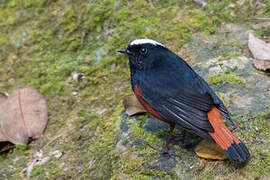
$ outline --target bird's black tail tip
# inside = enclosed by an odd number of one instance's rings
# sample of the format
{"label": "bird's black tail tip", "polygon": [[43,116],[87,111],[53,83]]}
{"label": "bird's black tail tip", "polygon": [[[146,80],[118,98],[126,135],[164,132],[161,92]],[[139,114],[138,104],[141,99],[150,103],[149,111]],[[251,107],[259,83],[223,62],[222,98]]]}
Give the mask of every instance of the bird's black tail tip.
{"label": "bird's black tail tip", "polygon": [[239,143],[233,142],[230,147],[226,150],[224,151],[230,161],[241,163],[243,163],[250,159],[250,154],[247,148],[243,142],[242,144],[241,140]]}

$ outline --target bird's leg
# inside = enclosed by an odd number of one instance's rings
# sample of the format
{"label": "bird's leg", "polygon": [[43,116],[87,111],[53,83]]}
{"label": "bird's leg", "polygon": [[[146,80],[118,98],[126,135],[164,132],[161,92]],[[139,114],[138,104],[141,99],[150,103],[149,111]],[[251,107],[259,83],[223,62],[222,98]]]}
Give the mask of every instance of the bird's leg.
{"label": "bird's leg", "polygon": [[170,130],[168,134],[167,140],[165,145],[164,154],[168,154],[170,141],[172,136],[173,130],[174,132],[175,124],[170,124]]}
{"label": "bird's leg", "polygon": [[149,144],[147,144],[149,147],[156,151],[160,151],[156,153],[152,153],[151,155],[157,155],[157,153],[161,155],[165,155],[169,157],[180,157],[176,154],[174,153],[176,152],[169,152],[169,146],[172,136],[175,126],[175,124],[170,124],[170,130],[168,134],[166,142],[163,146],[162,150],[158,150],[158,149]]}
{"label": "bird's leg", "polygon": [[184,129],[183,129],[180,134],[175,134],[171,136],[175,139],[173,140],[175,140],[180,142],[184,144],[186,135],[187,133],[185,132],[188,132]]}
{"label": "bird's leg", "polygon": [[182,139],[183,143],[184,143],[186,135],[186,130],[183,130],[182,133]]}

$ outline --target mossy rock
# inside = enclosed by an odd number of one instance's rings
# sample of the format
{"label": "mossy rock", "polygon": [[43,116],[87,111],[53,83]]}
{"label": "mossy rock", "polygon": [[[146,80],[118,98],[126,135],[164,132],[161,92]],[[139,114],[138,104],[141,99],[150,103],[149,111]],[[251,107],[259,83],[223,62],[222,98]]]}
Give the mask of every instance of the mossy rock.
{"label": "mossy rock", "polygon": [[244,56],[236,56],[229,59],[223,60],[219,58],[209,60],[205,62],[194,65],[194,70],[199,74],[206,79],[213,89],[217,94],[223,94],[223,98],[226,97],[226,103],[231,114],[236,115],[246,116],[250,112],[253,114],[258,114],[263,113],[267,111],[270,104],[269,100],[270,98],[270,94],[267,90],[270,86],[270,79],[267,73],[263,73],[258,71],[254,69],[252,63],[252,59],[248,58]]}

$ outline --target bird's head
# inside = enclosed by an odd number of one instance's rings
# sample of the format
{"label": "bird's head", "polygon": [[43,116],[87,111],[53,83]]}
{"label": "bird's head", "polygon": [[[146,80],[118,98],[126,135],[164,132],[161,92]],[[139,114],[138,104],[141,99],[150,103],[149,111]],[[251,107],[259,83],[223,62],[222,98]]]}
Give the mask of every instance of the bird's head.
{"label": "bird's head", "polygon": [[160,59],[166,56],[166,54],[169,50],[162,44],[156,41],[149,39],[136,39],[130,43],[126,49],[124,49],[118,50],[118,52],[127,54],[129,57],[129,62],[131,67],[136,69],[145,70],[151,68],[156,65],[161,63]]}

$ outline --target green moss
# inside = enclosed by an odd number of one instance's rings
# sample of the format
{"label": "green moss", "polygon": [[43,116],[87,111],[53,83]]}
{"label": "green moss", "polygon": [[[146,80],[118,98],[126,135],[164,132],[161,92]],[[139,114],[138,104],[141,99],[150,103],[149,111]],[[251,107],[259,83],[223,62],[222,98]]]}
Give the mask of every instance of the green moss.
{"label": "green moss", "polygon": [[30,148],[29,150],[27,145],[16,145],[13,151],[13,156],[20,155],[27,155],[31,152]]}
{"label": "green moss", "polygon": [[[252,8],[247,1],[242,6],[230,0],[220,1],[209,0],[207,6],[202,8],[190,0],[186,1],[173,0],[169,1],[124,1],[110,0],[94,1],[32,0],[14,0],[0,2],[0,59],[1,63],[0,74],[0,85],[1,91],[10,92],[15,88],[28,86],[36,88],[43,94],[47,101],[49,114],[49,122],[46,130],[41,140],[31,143],[28,148],[16,146],[14,152],[1,156],[0,174],[6,179],[20,173],[32,159],[32,153],[42,149],[47,156],[54,148],[63,151],[63,157],[37,167],[31,175],[33,179],[109,179],[113,177],[118,178],[123,174],[135,179],[148,179],[154,177],[164,178],[168,172],[137,168],[144,163],[150,162],[154,157],[132,159],[130,154],[124,155],[119,153],[116,149],[116,133],[119,126],[119,115],[122,108],[120,101],[123,97],[131,92],[130,86],[128,61],[125,56],[116,55],[116,49],[126,47],[129,42],[138,38],[151,38],[159,41],[166,45],[175,52],[179,52],[180,48],[191,39],[194,33],[200,32],[211,34],[218,32],[220,24],[225,23],[238,22],[243,23],[256,13],[256,9]],[[143,126],[146,117],[142,116],[139,121],[132,119],[130,121],[133,139],[143,138],[149,145],[163,144],[159,136],[165,132],[152,133],[144,131]],[[268,159],[263,150],[267,146],[257,142],[258,149],[254,151],[254,161],[244,169],[250,171],[245,177],[250,174],[254,177],[266,174]],[[262,120],[251,123],[239,119],[240,124],[247,129],[247,134],[243,135],[248,142],[254,141],[258,137],[263,140],[263,136],[268,137],[265,132],[266,121]],[[212,76],[213,83],[228,82],[243,85],[244,83],[241,78],[230,74]],[[146,144],[130,151],[135,154],[154,152]],[[84,78],[78,82],[70,79],[72,72],[84,73]],[[96,53],[98,48],[103,48],[106,52],[100,62],[96,62]],[[235,3],[235,8],[228,8],[230,3]],[[260,17],[266,17],[269,12],[265,11]],[[26,40],[22,43],[24,30],[26,34]],[[11,37],[20,44],[15,46]],[[187,153],[176,148],[181,155]],[[267,35],[268,31],[266,30],[259,33]],[[223,56],[236,55],[229,52]],[[214,172],[222,178],[227,176]],[[259,130],[251,128],[256,125]],[[214,176],[204,173],[210,178]],[[269,9],[268,3],[264,9]],[[264,156],[267,161],[261,161]],[[76,91],[78,95],[71,95]],[[199,170],[203,173],[207,170]],[[89,62],[85,61],[88,56]]]}
{"label": "green moss", "polygon": [[[270,127],[269,117],[270,111],[260,115],[252,115],[251,113],[249,118],[253,120],[250,122],[248,126],[244,126],[242,123],[242,132],[244,139],[245,142],[248,142],[248,146],[250,151],[251,151],[251,159],[247,168],[249,172],[250,177],[255,178],[263,177],[267,177],[269,175],[270,167],[270,155],[268,145],[269,147],[270,141],[270,133],[268,130]],[[259,143],[259,141],[263,141],[263,143]],[[248,122],[242,122],[245,124]]]}
{"label": "green moss", "polygon": [[210,84],[217,84],[227,82],[227,83],[238,84],[242,86],[243,87],[245,86],[244,79],[234,74],[216,74],[218,75],[214,75],[208,78],[210,79],[207,82]]}
{"label": "green moss", "polygon": [[[160,144],[158,145],[162,146],[162,141],[159,137],[158,139],[158,133],[156,133],[145,131],[143,127],[141,126],[144,124],[143,121],[140,121],[139,124],[136,120],[132,119],[129,122],[130,126],[130,130],[132,135],[134,139],[142,139],[144,140],[146,144],[154,145],[155,144]],[[145,148],[144,146],[143,148]]]}
{"label": "green moss", "polygon": [[3,162],[4,161],[4,157],[1,153],[0,158],[0,162]]}
{"label": "green moss", "polygon": [[[230,51],[226,52],[220,53],[222,54],[220,55],[225,57],[225,60],[228,59],[228,60],[232,58],[230,57],[236,57],[234,56],[240,55],[240,53],[235,51]],[[222,59],[223,61],[224,59],[224,58]]]}
{"label": "green moss", "polygon": [[40,165],[36,165],[31,172],[30,176],[32,177],[38,175],[42,172],[42,166]]}

